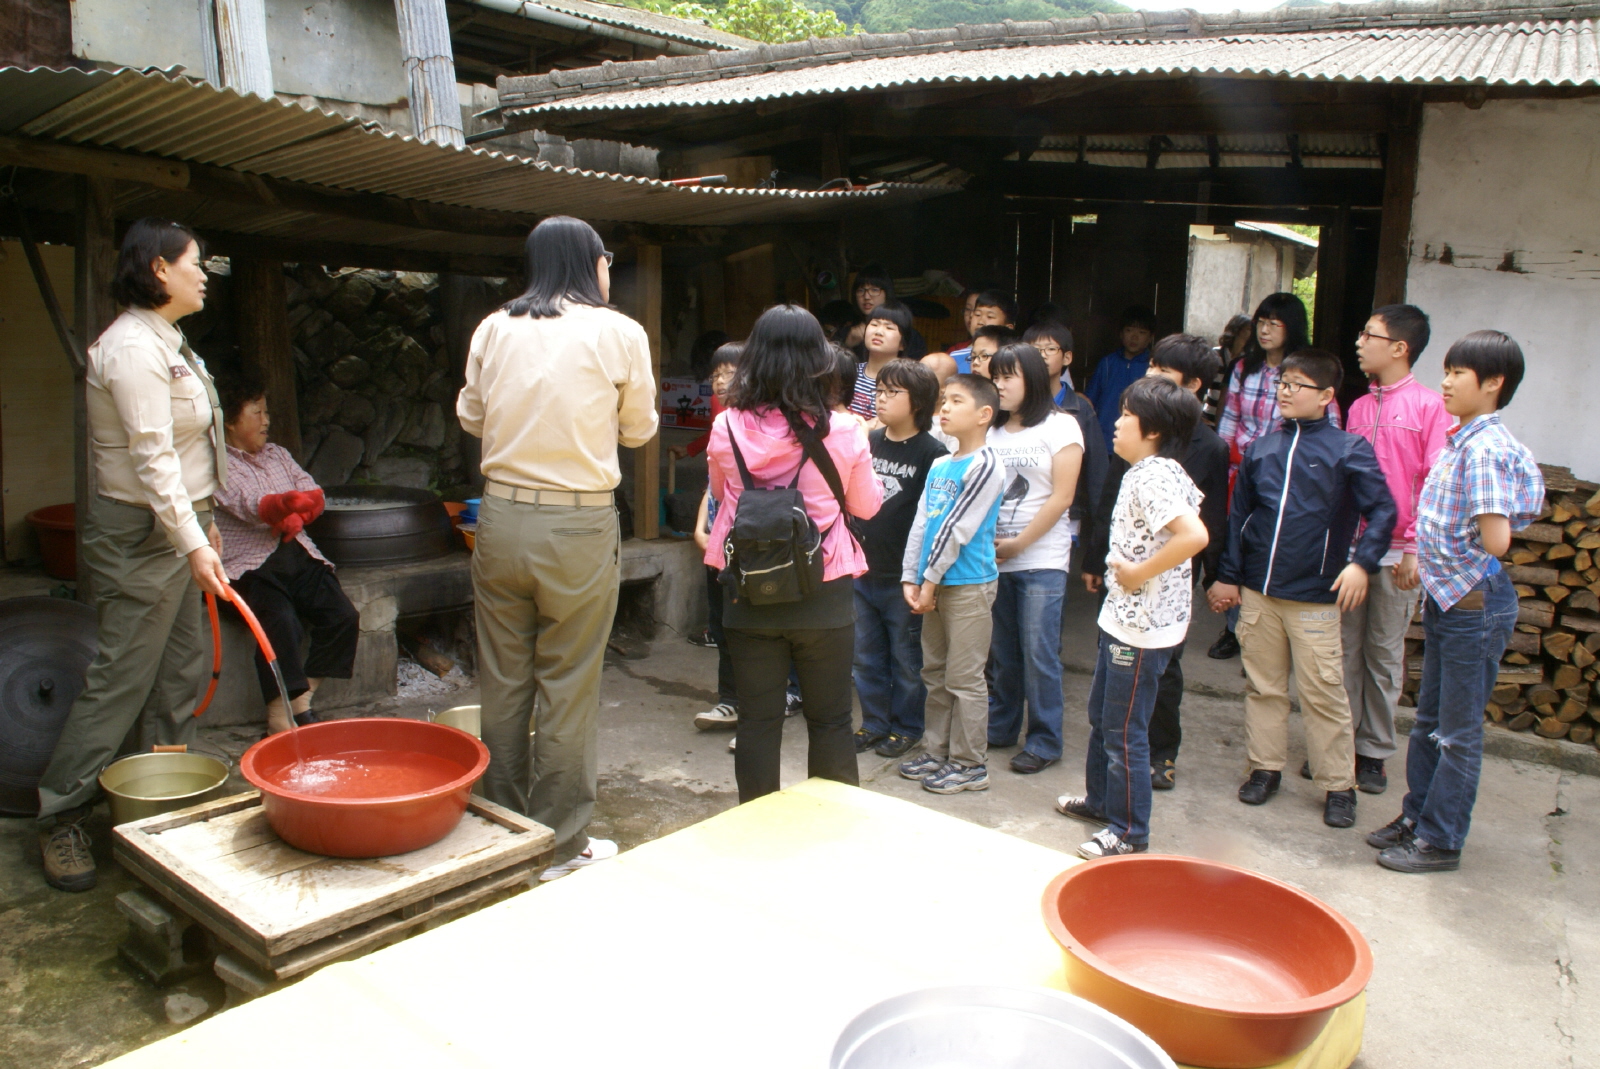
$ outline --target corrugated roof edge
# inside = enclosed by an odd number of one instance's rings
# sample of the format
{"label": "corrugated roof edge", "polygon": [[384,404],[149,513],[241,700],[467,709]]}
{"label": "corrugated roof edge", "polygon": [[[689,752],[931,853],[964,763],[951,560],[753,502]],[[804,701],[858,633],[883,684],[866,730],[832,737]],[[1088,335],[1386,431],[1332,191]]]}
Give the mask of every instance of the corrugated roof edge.
{"label": "corrugated roof edge", "polygon": [[538,0],[538,5],[578,17],[646,34],[722,50],[746,50],[758,47],[760,42],[723,31],[694,21],[595,0]]}
{"label": "corrugated roof edge", "polygon": [[1238,33],[1298,33],[1377,28],[1551,21],[1600,17],[1600,2],[1585,0],[1531,2],[1527,0],[1380,0],[1362,4],[1333,3],[1315,8],[1278,7],[1264,12],[1233,12],[1226,15],[1203,14],[1192,9],[1114,14],[1097,13],[1081,18],[991,24],[799,41],[734,51],[617,63],[497,80],[501,108],[510,111],[592,92],[707,81],[726,77],[833,64],[861,59],[962,49],[1065,43],[1073,41],[1223,36]]}

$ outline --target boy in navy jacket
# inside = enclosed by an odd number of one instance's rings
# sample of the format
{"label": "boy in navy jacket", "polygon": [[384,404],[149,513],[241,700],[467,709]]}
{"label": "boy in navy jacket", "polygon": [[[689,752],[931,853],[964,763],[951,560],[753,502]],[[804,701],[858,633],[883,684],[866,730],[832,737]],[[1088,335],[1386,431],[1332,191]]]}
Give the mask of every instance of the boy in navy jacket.
{"label": "boy in navy jacket", "polygon": [[[1351,827],[1355,820],[1355,759],[1349,702],[1343,683],[1341,612],[1358,606],[1365,600],[1369,575],[1379,570],[1396,522],[1396,508],[1370,442],[1337,428],[1325,413],[1343,378],[1338,358],[1319,350],[1303,350],[1287,357],[1281,366],[1278,386],[1283,428],[1250,444],[1239,468],[1231,506],[1229,540],[1209,596],[1214,612],[1241,605],[1238,632],[1248,684],[1245,704],[1249,777],[1238,793],[1242,803],[1260,805],[1278,790],[1287,756],[1288,679],[1292,661],[1304,722],[1311,776],[1325,793],[1324,822],[1331,827]],[[1367,524],[1352,552],[1351,543],[1362,520]]]}

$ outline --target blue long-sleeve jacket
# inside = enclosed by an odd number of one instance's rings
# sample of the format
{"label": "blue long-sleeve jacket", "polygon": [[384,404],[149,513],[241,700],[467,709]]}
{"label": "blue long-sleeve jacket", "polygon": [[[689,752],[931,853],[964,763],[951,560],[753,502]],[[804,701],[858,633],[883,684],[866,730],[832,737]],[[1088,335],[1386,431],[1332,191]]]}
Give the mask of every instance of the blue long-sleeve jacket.
{"label": "blue long-sleeve jacket", "polygon": [[1362,518],[1367,525],[1354,549],[1353,560],[1373,574],[1389,546],[1397,511],[1372,446],[1362,437],[1342,431],[1325,417],[1312,421],[1286,420],[1283,429],[1259,438],[1247,448],[1234,485],[1229,521],[1229,539],[1218,570],[1221,582],[1248,587],[1271,597],[1295,601],[1329,603],[1337,599],[1330,585],[1352,558],[1350,547]]}

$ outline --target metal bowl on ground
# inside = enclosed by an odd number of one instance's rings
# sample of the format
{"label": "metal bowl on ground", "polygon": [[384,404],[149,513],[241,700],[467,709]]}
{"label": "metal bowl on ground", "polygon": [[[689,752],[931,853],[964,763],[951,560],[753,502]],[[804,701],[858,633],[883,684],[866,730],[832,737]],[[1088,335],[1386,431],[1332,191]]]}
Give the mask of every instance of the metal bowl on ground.
{"label": "metal bowl on ground", "polygon": [[98,650],[96,615],[92,607],[75,601],[46,597],[23,597],[0,601],[0,815],[35,816],[39,805],[37,788],[73,704],[85,685],[86,673]]}
{"label": "metal bowl on ground", "polygon": [[311,853],[348,858],[380,857],[410,852],[437,842],[454,830],[465,812],[472,785],[489,765],[488,749],[468,733],[442,724],[394,718],[358,718],[318,723],[269,736],[253,745],[240,760],[240,773],[259,791],[270,826],[286,843]]}
{"label": "metal bowl on ground", "polygon": [[454,548],[454,530],[443,501],[430,491],[389,486],[347,485],[325,488],[325,511],[305,530],[325,556],[337,566],[395,564],[429,559],[447,554]]}
{"label": "metal bowl on ground", "polygon": [[987,1069],[1175,1069],[1172,1059],[1152,1040],[1112,1014],[1080,998],[1047,988],[1012,988],[996,986],[953,986],[915,991],[880,1002],[860,1014],[841,1032],[830,1061],[831,1069],[949,1069],[978,1066]]}
{"label": "metal bowl on ground", "polygon": [[1360,931],[1332,908],[1286,883],[1234,866],[1193,858],[1144,854],[1095,861],[1064,872],[1049,884],[1042,901],[1045,923],[1064,951],[1069,988],[1147,1033],[1180,1063],[1217,1069],[1253,1069],[1281,1062],[1307,1047],[1324,1028],[1335,1010],[1361,993],[1372,974],[1372,954]]}
{"label": "metal bowl on ground", "polygon": [[211,801],[224,795],[230,769],[226,762],[205,754],[184,752],[152,752],[132,754],[114,761],[100,773],[99,783],[109,798],[113,824],[121,824]]}

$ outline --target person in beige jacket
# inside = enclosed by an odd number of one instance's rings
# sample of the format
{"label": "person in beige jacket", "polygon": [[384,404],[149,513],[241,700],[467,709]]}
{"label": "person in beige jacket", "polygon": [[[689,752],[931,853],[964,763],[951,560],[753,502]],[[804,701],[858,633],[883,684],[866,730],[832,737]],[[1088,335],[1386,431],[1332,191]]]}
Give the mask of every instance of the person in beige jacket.
{"label": "person in beige jacket", "polygon": [[204,674],[200,590],[220,593],[227,580],[220,561],[220,539],[212,523],[212,496],[225,482],[221,409],[211,377],[175,323],[204,306],[206,282],[197,238],[181,224],[145,218],[132,224],[122,244],[111,293],[126,309],[88,350],[87,397],[95,491],[84,518],[83,551],[98,619],[98,651],[39,784],[39,830],[46,880],[59,890],[80,891],[93,888],[97,876],[83,825],[99,793],[98,776],[136,723],[141,746],[187,742],[194,730],[192,715]]}
{"label": "person in beige jacket", "polygon": [[[616,446],[641,447],[657,432],[656,386],[643,327],[608,306],[611,258],[597,233],[583,220],[559,216],[541,222],[527,238],[528,284],[526,292],[483,320],[472,338],[457,410],[463,430],[482,439],[482,470],[486,483],[477,525],[472,568],[479,653],[482,737],[492,758],[482,783],[486,797],[550,827],[556,835],[556,862],[541,878],[551,879],[616,854],[615,843],[586,836],[597,792],[597,730],[600,676],[620,583],[620,530],[612,493],[620,481]],[[529,723],[536,729],[530,774]]]}

